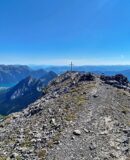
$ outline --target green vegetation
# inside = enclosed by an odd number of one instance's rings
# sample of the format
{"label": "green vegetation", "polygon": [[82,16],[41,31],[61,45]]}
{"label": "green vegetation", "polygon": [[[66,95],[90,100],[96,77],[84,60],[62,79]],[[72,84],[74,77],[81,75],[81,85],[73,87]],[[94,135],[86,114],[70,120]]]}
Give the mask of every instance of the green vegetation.
{"label": "green vegetation", "polygon": [[24,131],[24,133],[25,137],[23,142],[21,143],[21,147],[28,147],[26,148],[31,147],[32,147],[31,136],[30,138],[29,131],[31,130],[28,129]]}
{"label": "green vegetation", "polygon": [[51,148],[52,148],[54,144],[58,143],[58,141],[59,141],[61,136],[61,132],[59,132],[55,134],[48,142],[48,147]]}
{"label": "green vegetation", "polygon": [[41,160],[45,160],[45,158],[47,154],[47,150],[46,149],[42,149],[38,152],[38,156]]}
{"label": "green vegetation", "polygon": [[67,113],[65,119],[67,121],[74,121],[72,120],[76,119],[75,113]]}

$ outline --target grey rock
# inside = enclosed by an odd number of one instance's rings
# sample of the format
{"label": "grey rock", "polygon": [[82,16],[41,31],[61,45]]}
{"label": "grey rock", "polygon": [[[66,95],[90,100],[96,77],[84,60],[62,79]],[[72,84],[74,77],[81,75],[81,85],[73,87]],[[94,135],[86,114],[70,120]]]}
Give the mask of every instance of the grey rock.
{"label": "grey rock", "polygon": [[81,135],[81,131],[79,130],[75,130],[74,129],[73,134],[79,136]]}

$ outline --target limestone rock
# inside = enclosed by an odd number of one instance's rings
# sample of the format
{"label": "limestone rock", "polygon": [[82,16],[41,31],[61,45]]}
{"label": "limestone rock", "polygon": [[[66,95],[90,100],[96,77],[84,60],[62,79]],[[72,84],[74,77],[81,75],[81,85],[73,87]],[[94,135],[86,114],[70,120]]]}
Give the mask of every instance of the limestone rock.
{"label": "limestone rock", "polygon": [[74,129],[73,134],[79,136],[81,135],[81,131],[79,130],[75,130]]}

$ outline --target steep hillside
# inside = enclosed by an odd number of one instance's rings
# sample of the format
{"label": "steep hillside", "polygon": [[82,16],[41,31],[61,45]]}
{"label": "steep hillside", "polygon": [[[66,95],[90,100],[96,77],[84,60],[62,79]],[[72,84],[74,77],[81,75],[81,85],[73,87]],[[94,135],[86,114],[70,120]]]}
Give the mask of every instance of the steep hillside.
{"label": "steep hillside", "polygon": [[30,160],[34,159],[39,160],[102,160],[129,160],[130,150],[130,104],[129,82],[121,75],[113,77],[101,77],[89,74],[84,74],[76,72],[72,73],[68,72],[53,80],[44,91],[45,95],[21,112],[9,115],[0,123],[0,159],[25,159]]}
{"label": "steep hillside", "polygon": [[18,83],[18,84],[11,88],[7,90],[3,91],[1,91],[0,96],[0,114],[6,115],[12,113],[12,112],[16,112],[22,110],[24,108],[25,108],[31,103],[35,101],[42,96],[43,93],[42,90],[47,84],[57,76],[55,73],[51,72],[47,73],[49,74],[43,75],[45,76],[40,79],[37,79],[30,76],[24,79]]}
{"label": "steep hillside", "polygon": [[15,86],[11,88],[7,91],[3,93],[0,94],[0,114],[1,114],[5,115],[14,112],[19,111],[25,107],[29,104],[33,102],[42,95],[39,89],[40,87],[40,90],[43,85],[41,81],[33,78],[31,77],[27,77],[27,78],[21,81]]}

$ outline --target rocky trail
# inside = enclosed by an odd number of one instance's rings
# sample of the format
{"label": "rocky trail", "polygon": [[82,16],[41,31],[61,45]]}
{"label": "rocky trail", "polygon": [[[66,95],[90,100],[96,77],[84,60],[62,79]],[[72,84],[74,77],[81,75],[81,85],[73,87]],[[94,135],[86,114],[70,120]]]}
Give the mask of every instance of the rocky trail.
{"label": "rocky trail", "polygon": [[[119,107],[123,104],[128,106],[129,102],[119,99],[121,104],[119,102],[115,103],[117,96],[116,92],[118,92],[117,89],[107,85],[100,84],[99,80],[97,80],[96,88],[92,89],[91,93],[89,96],[89,100],[87,106],[86,103],[82,111],[78,113],[78,117],[76,121],[69,127],[65,131],[63,139],[61,141],[61,145],[55,146],[54,152],[53,150],[51,156],[50,156],[48,156],[48,160],[51,159],[52,154],[55,155],[56,159],[61,159],[60,157],[65,157],[62,159],[68,160],[81,160],[79,159],[90,160],[94,159],[97,160],[112,160],[114,159],[125,160],[129,154],[129,141],[130,127],[126,126],[126,122],[122,122],[126,119],[126,115],[122,115],[122,108]],[[76,136],[72,135],[74,130],[80,130],[80,135]],[[127,121],[129,122],[129,115]],[[122,97],[117,97],[120,98]],[[62,143],[63,140],[63,145]]]}

